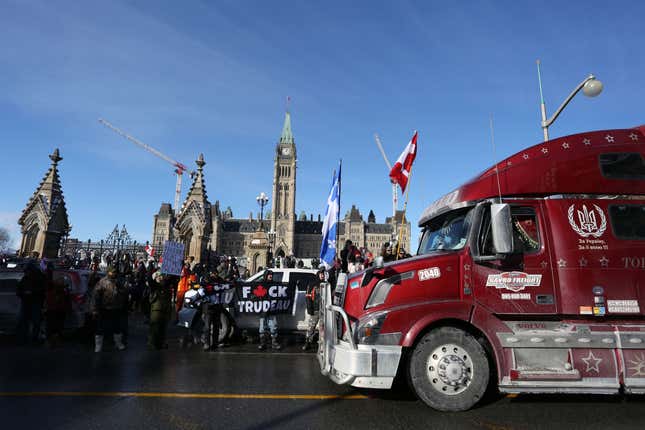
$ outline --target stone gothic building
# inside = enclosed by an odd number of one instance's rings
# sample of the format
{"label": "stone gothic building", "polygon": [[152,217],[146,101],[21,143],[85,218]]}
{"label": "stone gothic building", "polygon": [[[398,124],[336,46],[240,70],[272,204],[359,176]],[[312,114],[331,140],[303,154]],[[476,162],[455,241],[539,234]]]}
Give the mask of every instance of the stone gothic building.
{"label": "stone gothic building", "polygon": [[[304,212],[297,218],[295,206],[297,164],[295,140],[292,133],[290,113],[286,112],[282,132],[275,149],[273,168],[273,184],[269,219],[261,220],[250,215],[246,218],[235,218],[230,207],[223,211],[218,200],[212,206],[207,197],[204,175],[205,160],[201,154],[196,162],[197,171],[187,196],[180,210],[176,214],[169,203],[163,203],[158,213],[154,216],[152,245],[161,252],[165,240],[178,240],[186,245],[186,256],[193,256],[200,262],[211,252],[238,257],[253,272],[260,266],[265,266],[270,254],[276,257],[293,255],[298,258],[318,258],[320,249],[322,230],[320,215],[315,220],[312,214],[308,219]],[[353,206],[339,225],[339,241],[341,245],[349,238],[360,247],[364,247],[374,252],[378,252],[382,244],[391,240],[403,228],[403,246],[409,250],[410,223],[399,213],[382,224],[376,223],[375,216],[371,211],[366,223],[358,210]]]}
{"label": "stone gothic building", "polygon": [[62,240],[67,236],[71,229],[69,222],[58,171],[58,164],[62,159],[59,154],[59,150],[55,149],[49,157],[51,161],[51,165],[42,180],[25,207],[18,222],[21,228],[22,238],[20,249],[20,255],[27,256],[37,256],[43,258],[57,258]]}

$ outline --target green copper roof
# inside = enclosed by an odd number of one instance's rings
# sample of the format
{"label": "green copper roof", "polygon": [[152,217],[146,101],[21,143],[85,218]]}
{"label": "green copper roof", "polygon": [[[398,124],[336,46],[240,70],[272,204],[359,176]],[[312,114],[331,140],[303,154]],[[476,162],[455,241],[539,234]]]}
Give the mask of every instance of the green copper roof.
{"label": "green copper roof", "polygon": [[293,144],[294,140],[292,132],[291,127],[290,113],[287,111],[285,115],[285,119],[282,132],[280,139],[280,143],[289,143]]}

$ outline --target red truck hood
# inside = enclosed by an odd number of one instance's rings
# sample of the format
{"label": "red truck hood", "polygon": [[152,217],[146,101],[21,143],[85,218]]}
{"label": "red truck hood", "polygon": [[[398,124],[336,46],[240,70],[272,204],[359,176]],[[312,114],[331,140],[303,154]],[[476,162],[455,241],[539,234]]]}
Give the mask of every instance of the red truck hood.
{"label": "red truck hood", "polygon": [[[357,319],[367,313],[378,311],[391,307],[432,300],[446,300],[459,298],[459,253],[442,251],[431,253],[389,263],[378,269],[369,269],[365,271],[349,275],[343,308],[351,318]],[[376,285],[380,280],[392,278],[396,279],[384,303],[373,307],[367,307],[368,303]],[[400,281],[395,277],[402,274]]]}

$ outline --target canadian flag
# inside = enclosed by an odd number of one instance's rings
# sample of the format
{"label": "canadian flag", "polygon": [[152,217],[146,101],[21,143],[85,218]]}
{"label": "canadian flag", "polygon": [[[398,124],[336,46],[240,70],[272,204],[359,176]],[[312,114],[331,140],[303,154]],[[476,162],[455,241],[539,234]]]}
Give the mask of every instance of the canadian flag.
{"label": "canadian flag", "polygon": [[392,182],[400,185],[403,194],[407,186],[408,181],[412,165],[415,159],[417,151],[417,138],[418,134],[416,130],[412,138],[404,150],[401,154],[392,168],[389,175]]}
{"label": "canadian flag", "polygon": [[155,251],[153,247],[149,245],[146,245],[145,250],[145,251],[150,257],[154,256]]}

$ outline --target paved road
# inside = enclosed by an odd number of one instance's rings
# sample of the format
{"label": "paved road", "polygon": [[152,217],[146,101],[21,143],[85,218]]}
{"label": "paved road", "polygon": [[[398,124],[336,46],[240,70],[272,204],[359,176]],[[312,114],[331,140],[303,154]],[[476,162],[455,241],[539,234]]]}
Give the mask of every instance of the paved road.
{"label": "paved road", "polygon": [[180,350],[177,345],[178,328],[173,330],[169,349],[161,352],[145,350],[145,326],[138,320],[131,324],[130,348],[125,352],[107,351],[100,354],[93,353],[90,346],[70,340],[62,348],[51,350],[38,346],[17,347],[6,337],[0,339],[0,415],[2,428],[75,429],[200,429],[215,428],[238,429],[334,429],[338,428],[367,429],[410,428],[521,429],[544,428],[556,429],[645,428],[645,397],[562,396],[535,396],[501,397],[466,413],[440,413],[427,408],[407,391],[387,392],[362,391],[336,385],[320,375],[315,355],[299,352],[298,345],[290,344],[281,353],[257,352],[254,345],[239,345],[208,353],[197,350]]}

